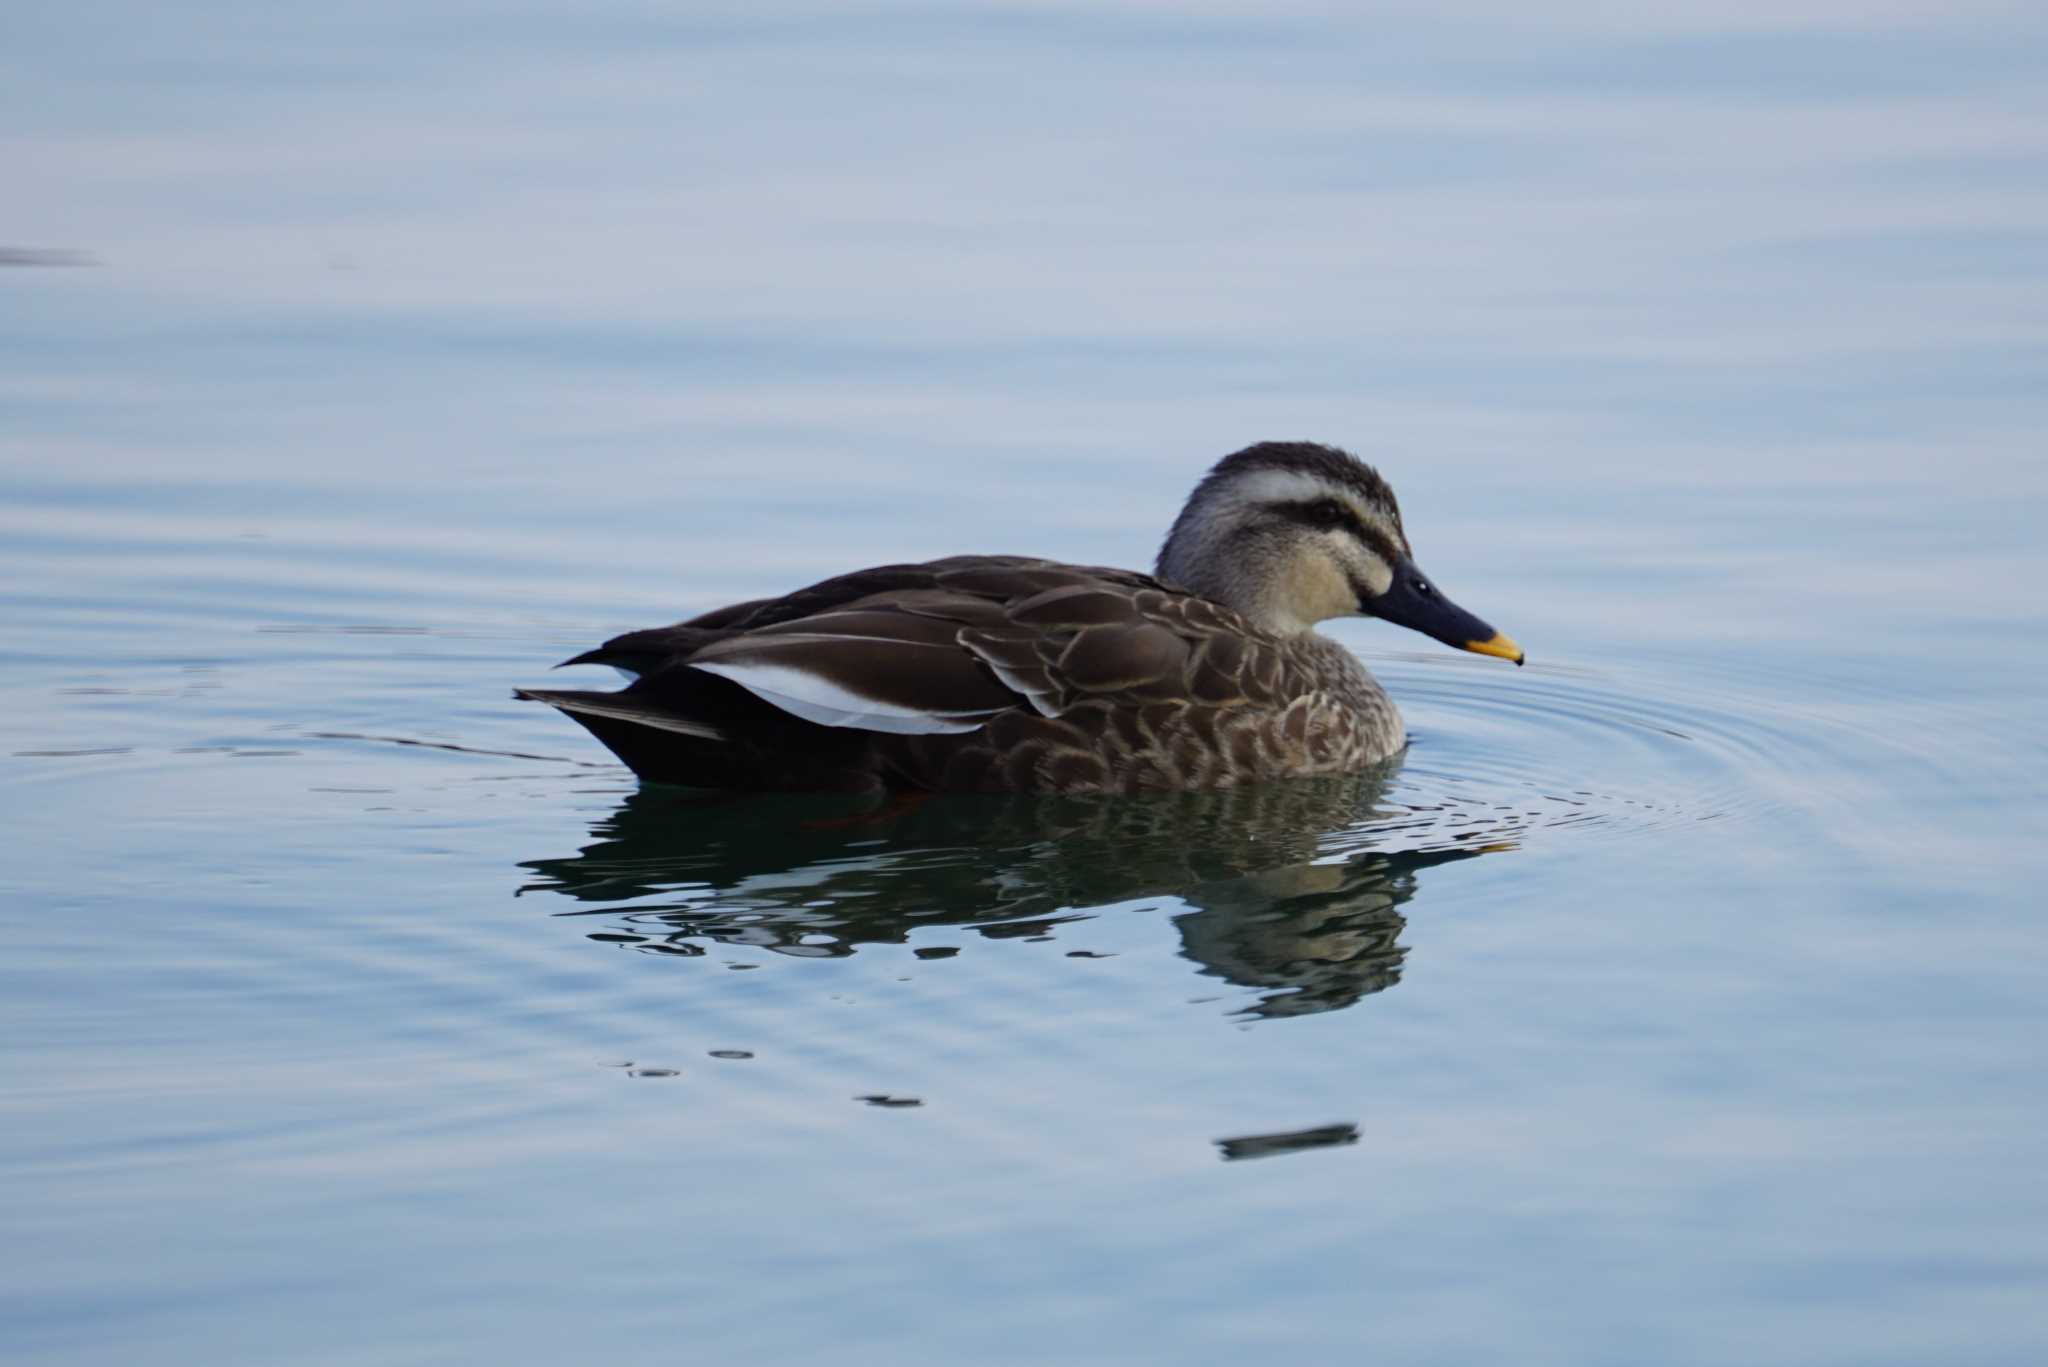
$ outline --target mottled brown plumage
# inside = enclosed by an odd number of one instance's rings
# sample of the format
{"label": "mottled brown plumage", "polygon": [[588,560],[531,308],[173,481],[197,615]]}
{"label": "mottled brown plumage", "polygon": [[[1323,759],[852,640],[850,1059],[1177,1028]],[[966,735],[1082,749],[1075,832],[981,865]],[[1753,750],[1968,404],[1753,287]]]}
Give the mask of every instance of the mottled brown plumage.
{"label": "mottled brown plumage", "polygon": [[1175,577],[1207,582],[1205,592],[1139,573],[1009,556],[966,556],[856,571],[779,597],[732,605],[674,626],[626,634],[567,663],[610,664],[639,677],[619,693],[521,690],[572,715],[644,778],[700,786],[771,790],[908,790],[1091,793],[1222,787],[1301,775],[1352,773],[1401,749],[1406,733],[1390,699],[1348,651],[1304,625],[1339,612],[1367,612],[1426,590],[1428,612],[1457,614],[1450,630],[1497,654],[1506,640],[1440,600],[1409,562],[1392,493],[1373,471],[1333,448],[1266,444],[1226,459],[1197,488],[1160,557],[1163,568],[1204,553]]}

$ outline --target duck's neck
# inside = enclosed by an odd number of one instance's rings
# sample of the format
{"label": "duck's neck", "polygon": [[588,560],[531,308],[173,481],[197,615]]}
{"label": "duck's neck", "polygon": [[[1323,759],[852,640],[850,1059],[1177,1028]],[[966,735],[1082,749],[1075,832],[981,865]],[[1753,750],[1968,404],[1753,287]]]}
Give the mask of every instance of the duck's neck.
{"label": "duck's neck", "polygon": [[1337,567],[1288,556],[1281,545],[1223,538],[1184,518],[1174,528],[1158,558],[1156,575],[1235,611],[1260,630],[1286,638],[1310,631],[1316,622],[1349,611],[1354,598]]}

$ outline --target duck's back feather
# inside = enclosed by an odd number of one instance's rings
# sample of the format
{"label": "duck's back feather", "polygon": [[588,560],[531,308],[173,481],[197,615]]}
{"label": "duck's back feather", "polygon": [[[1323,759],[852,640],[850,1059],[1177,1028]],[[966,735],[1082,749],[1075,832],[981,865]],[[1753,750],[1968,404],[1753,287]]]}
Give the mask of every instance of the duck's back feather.
{"label": "duck's back feather", "polygon": [[1092,791],[1111,788],[1199,786],[1350,767],[1399,747],[1399,723],[1375,685],[1342,649],[1320,637],[1280,638],[1259,630],[1230,610],[1134,572],[1012,557],[960,557],[845,574],[779,598],[733,605],[670,627],[628,633],[566,663],[608,663],[641,676],[619,694],[525,693],[571,713],[644,777],[718,786],[789,788],[884,786]]}

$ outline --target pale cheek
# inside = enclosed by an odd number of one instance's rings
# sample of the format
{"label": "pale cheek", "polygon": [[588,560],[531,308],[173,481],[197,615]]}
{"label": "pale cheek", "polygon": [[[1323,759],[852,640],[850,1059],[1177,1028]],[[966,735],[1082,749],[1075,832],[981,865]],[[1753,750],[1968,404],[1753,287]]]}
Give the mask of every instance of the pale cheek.
{"label": "pale cheek", "polygon": [[1303,621],[1312,622],[1352,614],[1357,606],[1349,580],[1341,567],[1327,560],[1320,559],[1297,565],[1290,584],[1291,609]]}
{"label": "pale cheek", "polygon": [[1362,587],[1368,594],[1376,596],[1385,593],[1391,586],[1393,579],[1391,569],[1376,556],[1368,556],[1350,547],[1344,557],[1347,563],[1347,592],[1353,582]]}

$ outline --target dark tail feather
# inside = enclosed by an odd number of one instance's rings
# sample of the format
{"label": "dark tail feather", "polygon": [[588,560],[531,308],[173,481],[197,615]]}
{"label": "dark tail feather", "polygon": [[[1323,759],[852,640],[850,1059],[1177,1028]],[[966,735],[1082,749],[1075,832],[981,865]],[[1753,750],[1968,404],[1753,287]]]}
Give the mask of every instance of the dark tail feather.
{"label": "dark tail feather", "polygon": [[514,689],[515,697],[550,704],[577,721],[642,779],[701,787],[746,786],[735,782],[734,766],[738,756],[719,727],[666,710],[654,703],[607,692]]}
{"label": "dark tail feather", "polygon": [[727,740],[726,734],[713,724],[684,716],[655,704],[627,697],[617,692],[514,689],[514,697],[550,704],[577,718],[594,717],[629,723],[706,741],[721,742]]}
{"label": "dark tail feather", "polygon": [[610,665],[635,675],[646,676],[684,661],[707,645],[733,634],[728,631],[712,630],[686,624],[635,631],[612,638],[601,645],[562,662],[557,668],[586,664]]}

